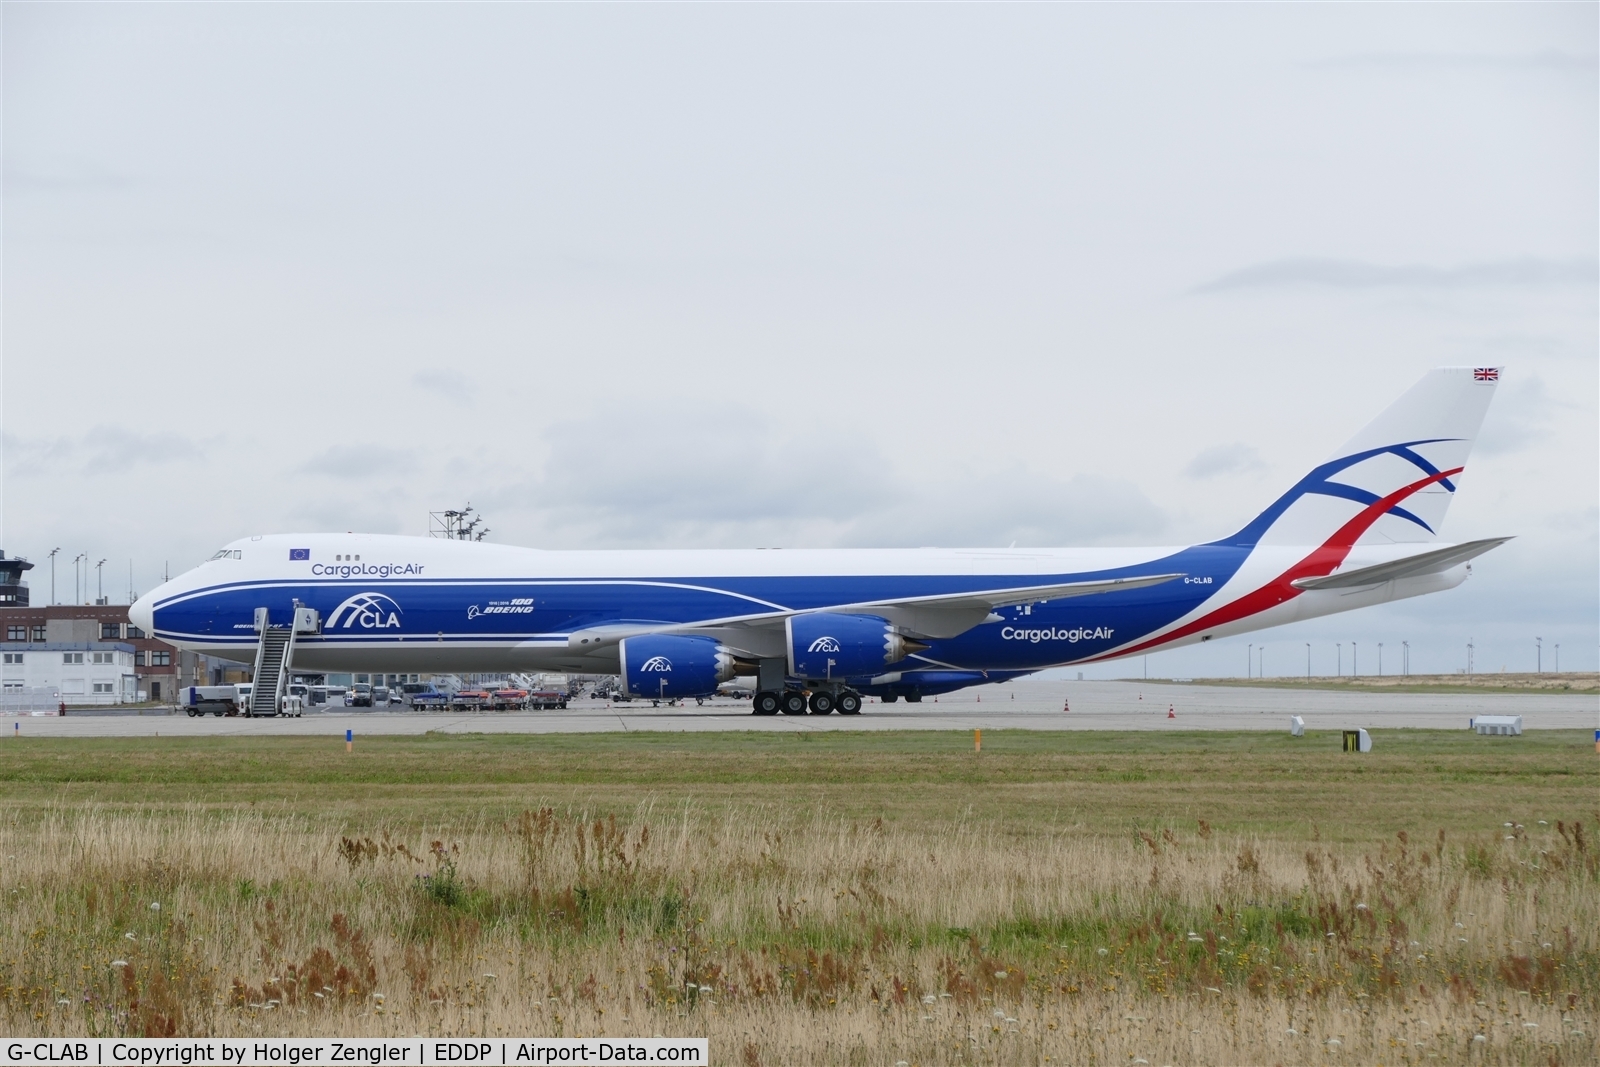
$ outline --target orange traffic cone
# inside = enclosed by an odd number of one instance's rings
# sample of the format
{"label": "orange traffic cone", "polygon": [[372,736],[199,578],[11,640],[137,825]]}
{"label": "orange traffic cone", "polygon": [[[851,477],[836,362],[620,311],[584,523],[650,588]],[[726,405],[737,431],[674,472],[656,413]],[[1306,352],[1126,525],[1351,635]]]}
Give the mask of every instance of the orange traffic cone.
{"label": "orange traffic cone", "polygon": [[1175,712],[1172,705],[1169,705],[1168,719],[1176,719]]}

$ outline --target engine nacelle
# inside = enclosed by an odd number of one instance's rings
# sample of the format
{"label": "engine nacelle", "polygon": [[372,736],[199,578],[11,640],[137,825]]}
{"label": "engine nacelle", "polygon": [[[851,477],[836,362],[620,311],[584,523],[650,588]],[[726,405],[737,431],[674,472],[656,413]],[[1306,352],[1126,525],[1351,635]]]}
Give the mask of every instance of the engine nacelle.
{"label": "engine nacelle", "polygon": [[712,637],[645,634],[620,641],[621,676],[625,692],[632,696],[646,698],[686,698],[713,694],[720,684],[734,677],[736,664],[735,656]]}
{"label": "engine nacelle", "polygon": [[816,613],[793,616],[787,620],[787,647],[790,674],[805,679],[841,679],[851,676],[880,674],[886,665],[899,662],[912,653],[929,646],[900,634],[886,619],[877,616]]}

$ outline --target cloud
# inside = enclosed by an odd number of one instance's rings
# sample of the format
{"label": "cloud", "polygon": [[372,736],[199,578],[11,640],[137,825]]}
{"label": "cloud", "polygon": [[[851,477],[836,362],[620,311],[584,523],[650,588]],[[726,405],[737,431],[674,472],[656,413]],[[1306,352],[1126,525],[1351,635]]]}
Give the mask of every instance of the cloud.
{"label": "cloud", "polygon": [[1549,394],[1541,378],[1526,377],[1512,382],[1502,383],[1490,407],[1481,432],[1474,446],[1483,455],[1498,455],[1522,451],[1550,436],[1548,424],[1552,409],[1559,405]]}
{"label": "cloud", "polygon": [[1408,288],[1452,289],[1513,286],[1542,287],[1565,285],[1594,285],[1600,282],[1600,263],[1592,259],[1551,260],[1528,258],[1488,262],[1448,268],[1423,265],[1385,266],[1349,260],[1306,258],[1291,258],[1246,267],[1195,287],[1190,292],[1200,294],[1242,289],[1295,285],[1318,286],[1341,289]]}
{"label": "cloud", "polygon": [[5,445],[8,471],[23,477],[47,474],[71,469],[83,475],[120,474],[142,467],[195,462],[204,459],[208,447],[216,445],[219,439],[212,439],[203,444],[173,433],[143,433],[112,424],[102,424],[92,427],[79,437],[36,440],[6,436]]}
{"label": "cloud", "polygon": [[866,546],[938,545],[942,547],[989,546],[1049,547],[1149,541],[1168,529],[1167,514],[1130,481],[1080,473],[1064,480],[1021,468],[997,471],[970,471],[924,487],[894,505],[869,510],[855,520],[845,543]]}
{"label": "cloud", "polygon": [[1060,477],[1017,466],[925,471],[905,465],[870,441],[847,434],[790,433],[763,423],[758,415],[731,413],[689,422],[664,433],[644,424],[589,420],[550,431],[543,470],[532,477],[502,479],[493,493],[474,492],[473,501],[495,527],[513,540],[529,538],[546,547],[848,547],[1062,545],[1151,539],[1167,528],[1167,515],[1130,481],[1091,475]]}
{"label": "cloud", "polygon": [[1311,68],[1366,68],[1399,70],[1422,69],[1493,69],[1588,73],[1600,68],[1600,56],[1546,49],[1537,52],[1517,54],[1408,52],[1378,53],[1361,53],[1310,61],[1304,65]]}
{"label": "cloud", "polygon": [[394,513],[389,500],[378,498],[378,494],[344,494],[336,497],[297,500],[289,516],[289,525],[296,529],[316,531],[355,531],[384,534],[419,534],[420,529],[406,527]]}
{"label": "cloud", "polygon": [[331,447],[300,465],[297,470],[302,473],[315,474],[333,478],[354,479],[393,474],[408,474],[415,469],[415,457],[411,451],[376,445],[341,445]]}
{"label": "cloud", "polygon": [[132,188],[136,183],[127,175],[95,162],[80,159],[59,161],[53,165],[31,166],[9,161],[4,172],[4,182],[8,192],[67,192],[124,190]]}
{"label": "cloud", "polygon": [[1231,443],[1208,448],[1197,454],[1182,471],[1186,476],[1198,479],[1208,479],[1222,475],[1246,473],[1266,469],[1257,448],[1241,443]]}
{"label": "cloud", "polygon": [[873,505],[900,499],[888,460],[870,443],[845,443],[830,435],[787,436],[753,415],[730,413],[686,422],[664,433],[647,422],[615,423],[597,418],[552,429],[546,434],[547,457],[541,476],[482,500],[485,513],[531,499],[560,503],[545,511],[540,523],[580,542],[625,545],[761,544],[832,543],[839,527]]}
{"label": "cloud", "polygon": [[477,387],[471,380],[456,372],[447,370],[427,370],[415,373],[411,379],[411,383],[418,388],[447,400],[460,404],[468,404],[476,398]]}

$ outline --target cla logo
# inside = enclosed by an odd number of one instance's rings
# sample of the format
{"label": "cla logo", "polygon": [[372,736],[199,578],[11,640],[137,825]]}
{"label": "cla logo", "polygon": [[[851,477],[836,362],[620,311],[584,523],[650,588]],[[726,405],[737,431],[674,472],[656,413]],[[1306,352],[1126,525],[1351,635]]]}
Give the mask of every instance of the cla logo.
{"label": "cla logo", "polygon": [[374,591],[355,595],[342,602],[329,616],[326,625],[329,630],[338,626],[343,618],[342,628],[349,629],[354,623],[365,629],[378,629],[397,628],[401,626],[398,616],[400,609],[398,604],[388,596]]}
{"label": "cla logo", "polygon": [[813,641],[808,648],[808,653],[836,653],[841,651],[841,646],[836,638],[829,636],[822,636]]}
{"label": "cla logo", "polygon": [[658,655],[652,657],[644,662],[639,669],[641,673],[654,672],[672,672],[672,666],[669,659],[664,656]]}

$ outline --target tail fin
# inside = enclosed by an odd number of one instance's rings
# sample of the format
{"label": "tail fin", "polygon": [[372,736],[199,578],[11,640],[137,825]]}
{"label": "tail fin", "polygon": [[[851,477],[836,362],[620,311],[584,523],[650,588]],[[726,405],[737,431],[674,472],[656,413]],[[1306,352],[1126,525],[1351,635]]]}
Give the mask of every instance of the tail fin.
{"label": "tail fin", "polygon": [[1315,468],[1243,529],[1219,543],[1244,546],[1260,544],[1320,545],[1335,539],[1347,544],[1435,541],[1499,378],[1500,368],[1451,367],[1432,370],[1321,465]]}

